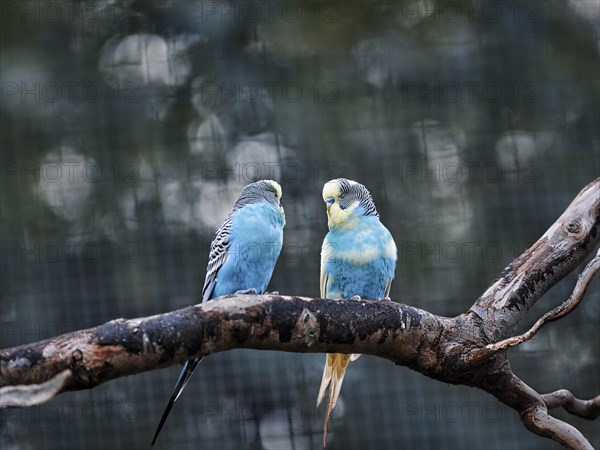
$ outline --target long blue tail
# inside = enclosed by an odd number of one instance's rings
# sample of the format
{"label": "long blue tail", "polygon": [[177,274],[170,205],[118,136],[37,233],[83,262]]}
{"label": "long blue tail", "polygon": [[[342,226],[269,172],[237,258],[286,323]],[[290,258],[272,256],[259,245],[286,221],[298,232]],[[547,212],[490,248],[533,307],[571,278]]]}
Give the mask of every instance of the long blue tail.
{"label": "long blue tail", "polygon": [[170,399],[164,411],[154,435],[151,446],[153,446],[164,425],[173,405],[187,384],[199,362],[201,361],[202,357],[200,357],[186,362],[173,391]]}

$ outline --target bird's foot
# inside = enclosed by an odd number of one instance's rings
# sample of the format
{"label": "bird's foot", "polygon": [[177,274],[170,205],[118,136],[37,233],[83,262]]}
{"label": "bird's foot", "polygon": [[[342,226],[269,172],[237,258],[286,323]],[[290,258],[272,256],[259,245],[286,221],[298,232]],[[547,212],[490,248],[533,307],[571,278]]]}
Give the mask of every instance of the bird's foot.
{"label": "bird's foot", "polygon": [[387,297],[382,298],[382,302],[383,301],[391,302],[392,300],[389,296],[385,296]]}
{"label": "bird's foot", "polygon": [[361,297],[359,295],[355,295],[350,298],[352,300],[361,300]]}
{"label": "bird's foot", "polygon": [[274,291],[270,292],[265,292],[265,295],[280,295],[279,292],[280,291]]}
{"label": "bird's foot", "polygon": [[243,290],[239,290],[234,293],[236,294],[243,294],[254,295],[258,294],[258,291],[254,288],[250,288],[252,289]]}

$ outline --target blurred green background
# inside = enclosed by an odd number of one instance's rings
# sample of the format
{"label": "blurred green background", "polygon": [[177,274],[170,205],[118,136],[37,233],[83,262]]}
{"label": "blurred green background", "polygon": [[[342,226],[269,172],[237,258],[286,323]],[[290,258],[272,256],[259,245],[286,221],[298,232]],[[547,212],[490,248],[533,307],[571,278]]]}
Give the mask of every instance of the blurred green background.
{"label": "blurred green background", "polygon": [[[542,235],[584,185],[600,175],[600,108],[599,3],[595,0],[404,2],[347,1],[297,2],[177,1],[0,1],[1,154],[1,348],[100,324],[118,317],[134,318],[177,309],[199,301],[210,241],[244,185],[261,177],[280,180],[287,219],[284,248],[269,288],[285,294],[318,295],[319,246],[328,228],[320,192],[325,181],[342,176],[360,181],[371,190],[384,223],[396,238],[400,256],[391,298],[449,317],[465,311],[509,262]],[[206,357],[171,414],[155,448],[258,449],[304,449],[321,447],[323,413],[314,407],[325,356],[237,350]],[[365,356],[350,366],[330,430],[328,448],[538,449],[559,447],[525,430],[515,413],[481,391],[440,383],[381,359]],[[65,394],[40,407],[2,412],[0,443],[3,449],[146,448],[181,368],[173,367],[107,383],[90,391]],[[595,280],[584,302],[571,316],[547,327],[534,340],[509,352],[514,371],[541,393],[566,387],[582,399],[599,394],[599,280]],[[578,270],[543,297],[521,326],[522,330],[570,294]],[[554,413],[579,428],[595,447],[600,447],[600,428],[559,410]]]}

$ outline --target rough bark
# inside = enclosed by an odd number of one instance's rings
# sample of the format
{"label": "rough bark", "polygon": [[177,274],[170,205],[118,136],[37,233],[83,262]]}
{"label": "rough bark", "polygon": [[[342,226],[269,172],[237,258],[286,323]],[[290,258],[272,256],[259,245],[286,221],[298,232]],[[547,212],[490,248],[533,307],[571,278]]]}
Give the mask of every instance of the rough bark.
{"label": "rough bark", "polygon": [[[468,385],[484,390],[517,411],[528,430],[554,440],[569,448],[591,448],[590,444],[577,429],[549,415],[548,410],[562,405],[569,413],[590,419],[598,417],[600,397],[586,401],[577,399],[564,390],[542,395],[524,383],[511,371],[505,347],[493,345],[513,335],[521,319],[544,293],[585,260],[600,241],[600,178],[584,188],[560,217],[538,241],[510,264],[466,313],[453,318],[441,317],[414,307],[387,301],[349,300],[334,301],[294,296],[266,295],[262,296],[240,295],[226,296],[214,301],[151,317],[130,320],[118,319],[97,327],[38,342],[0,351],[0,386],[3,406],[25,406],[45,400],[59,392],[89,388],[118,377],[169,366],[198,356],[238,348],[247,348],[296,352],[325,352],[369,354],[385,358],[447,383]],[[565,316],[580,302],[587,286],[598,268],[599,254],[583,271],[573,294],[552,320]],[[515,345],[521,342],[518,337],[509,342]]]}
{"label": "rough bark", "polygon": [[490,339],[495,342],[515,334],[516,327],[525,314],[537,301],[541,296],[565,276],[576,268],[598,243],[600,231],[600,178],[585,186],[559,218],[538,241],[517,258],[501,273],[499,277],[472,306],[471,310],[480,316],[484,321],[483,329]]}

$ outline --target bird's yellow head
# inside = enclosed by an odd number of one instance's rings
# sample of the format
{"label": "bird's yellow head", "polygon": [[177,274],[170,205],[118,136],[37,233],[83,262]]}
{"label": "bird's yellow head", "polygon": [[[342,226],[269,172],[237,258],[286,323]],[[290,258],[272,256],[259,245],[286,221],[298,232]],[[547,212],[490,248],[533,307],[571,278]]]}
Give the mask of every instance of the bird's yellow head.
{"label": "bird's yellow head", "polygon": [[262,181],[272,188],[269,190],[272,190],[280,210],[283,216],[285,223],[285,212],[280,202],[282,197],[282,189],[279,183],[273,180],[264,180]]}
{"label": "bird's yellow head", "polygon": [[249,204],[253,204],[263,202],[268,202],[278,207],[282,214],[284,223],[285,223],[285,213],[280,202],[282,195],[282,189],[279,183],[273,180],[260,180],[249,184],[244,188],[234,206],[233,211],[235,211]]}
{"label": "bird's yellow head", "polygon": [[371,215],[378,216],[374,203],[370,194],[364,185],[352,180],[341,178],[329,181],[323,186],[322,196],[326,205],[329,228],[339,228],[350,227],[354,225],[358,217]]}
{"label": "bird's yellow head", "polygon": [[273,180],[262,180],[266,184],[271,186],[274,192],[274,195],[279,203],[282,197],[282,189],[279,183]]}

